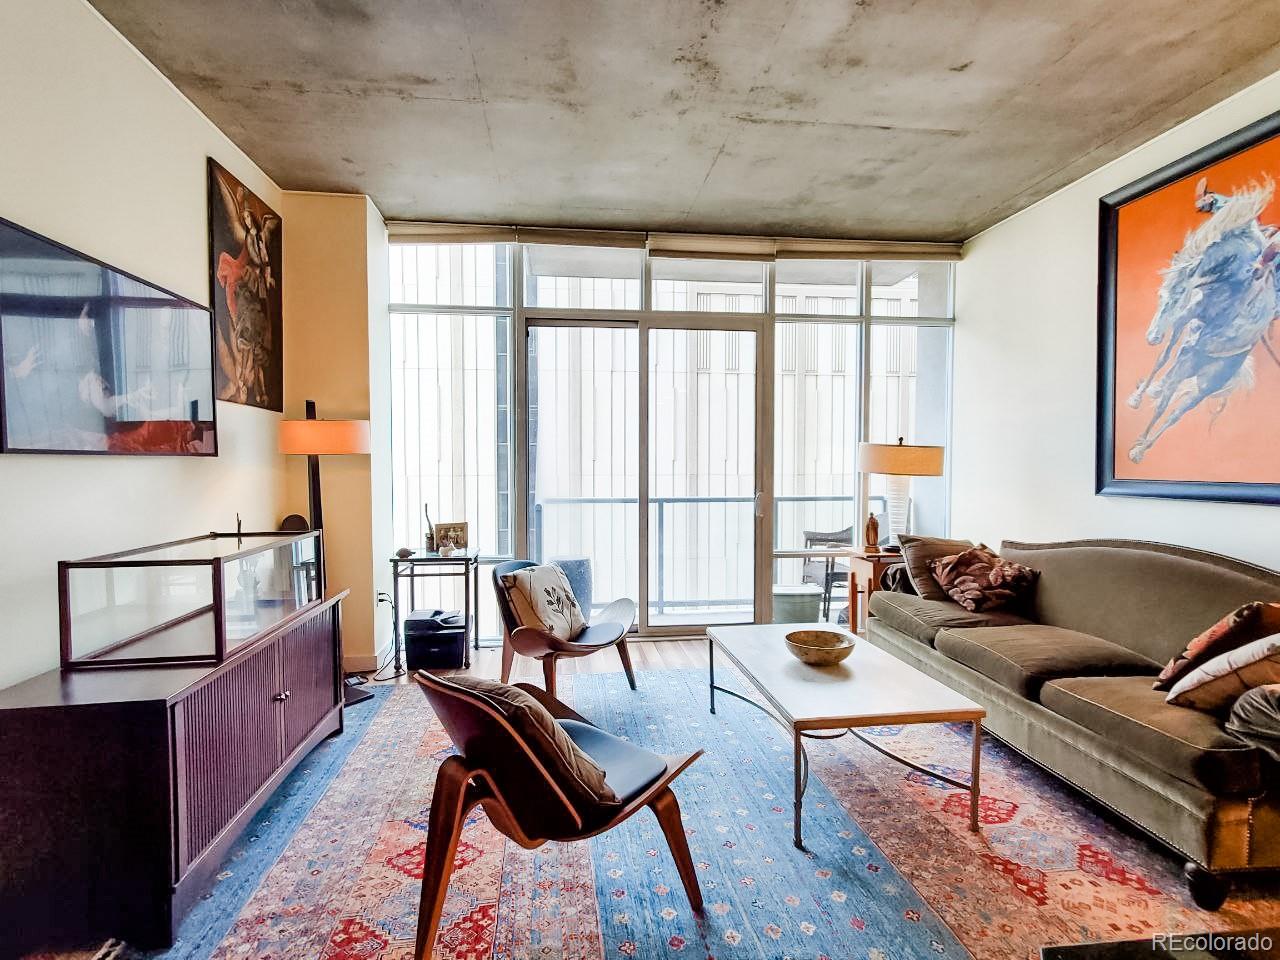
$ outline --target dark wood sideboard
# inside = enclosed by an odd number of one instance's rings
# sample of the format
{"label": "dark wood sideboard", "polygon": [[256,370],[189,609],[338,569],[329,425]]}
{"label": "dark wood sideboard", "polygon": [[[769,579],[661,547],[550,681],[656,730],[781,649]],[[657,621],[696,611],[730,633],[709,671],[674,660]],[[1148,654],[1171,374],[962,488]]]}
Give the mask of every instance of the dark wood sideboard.
{"label": "dark wood sideboard", "polygon": [[232,657],[218,665],[117,668],[47,673],[0,692],[0,958],[37,948],[79,944],[110,935],[146,949],[171,945],[180,918],[208,888],[230,845],[289,772],[319,741],[342,730],[341,603],[346,591],[309,604],[239,648]]}

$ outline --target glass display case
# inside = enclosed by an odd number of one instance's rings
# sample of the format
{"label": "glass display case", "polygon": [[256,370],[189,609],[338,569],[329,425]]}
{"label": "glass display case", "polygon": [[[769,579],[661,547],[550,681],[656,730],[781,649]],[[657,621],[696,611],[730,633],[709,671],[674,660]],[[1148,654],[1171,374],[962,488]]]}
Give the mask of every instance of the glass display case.
{"label": "glass display case", "polygon": [[172,664],[220,664],[238,648],[319,599],[319,531],[301,533],[216,533],[82,560],[59,562],[61,658],[64,669]]}

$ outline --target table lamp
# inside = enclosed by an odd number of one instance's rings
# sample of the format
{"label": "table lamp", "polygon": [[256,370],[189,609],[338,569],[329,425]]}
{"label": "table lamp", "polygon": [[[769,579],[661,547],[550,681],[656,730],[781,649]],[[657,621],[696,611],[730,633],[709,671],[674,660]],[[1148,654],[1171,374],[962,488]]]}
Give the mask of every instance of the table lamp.
{"label": "table lamp", "polygon": [[864,547],[867,552],[877,552],[879,548],[878,522],[868,509],[868,475],[873,473],[887,475],[889,479],[888,502],[888,518],[892,531],[895,519],[900,520],[904,532],[909,521],[910,477],[942,476],[945,449],[941,446],[923,445],[906,445],[900,436],[897,444],[859,443],[858,460],[860,470],[864,475],[862,486],[862,514],[868,518],[864,534]]}
{"label": "table lamp", "polygon": [[[370,433],[368,420],[322,420],[317,418],[315,401],[307,400],[305,420],[281,420],[279,432],[279,452],[288,455],[306,455],[308,459],[308,495],[311,530],[323,530],[323,524],[319,461],[319,456],[365,454],[370,453]],[[326,587],[326,552],[321,541],[317,572],[319,594],[323,597]],[[354,690],[344,683],[344,694],[347,706],[373,697],[370,692]]]}

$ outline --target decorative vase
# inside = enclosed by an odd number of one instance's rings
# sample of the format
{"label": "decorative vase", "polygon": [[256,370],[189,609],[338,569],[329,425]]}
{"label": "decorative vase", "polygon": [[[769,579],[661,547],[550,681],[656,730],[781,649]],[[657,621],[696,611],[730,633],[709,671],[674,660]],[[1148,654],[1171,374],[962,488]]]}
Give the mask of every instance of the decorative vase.
{"label": "decorative vase", "polygon": [[434,527],[429,514],[429,505],[424,502],[424,515],[426,527],[424,538],[424,548],[426,553],[434,553],[436,550],[436,539]]}

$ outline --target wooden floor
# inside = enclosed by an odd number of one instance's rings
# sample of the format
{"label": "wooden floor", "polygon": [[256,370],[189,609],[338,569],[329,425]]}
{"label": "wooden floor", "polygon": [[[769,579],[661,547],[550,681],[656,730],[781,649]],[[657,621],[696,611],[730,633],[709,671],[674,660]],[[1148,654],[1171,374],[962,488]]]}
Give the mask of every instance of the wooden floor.
{"label": "wooden floor", "polygon": [[[627,642],[633,665],[636,671],[670,669],[705,669],[707,664],[707,640],[644,640],[634,639]],[[616,650],[606,650],[593,655],[561,660],[557,675],[564,676],[580,673],[615,672],[621,670],[621,664]],[[473,651],[470,671],[457,671],[494,680],[499,679],[501,664],[501,647],[494,647]],[[542,683],[542,666],[538,661],[517,656],[510,681]],[[410,683],[412,678],[407,675],[385,682],[394,683]]]}

